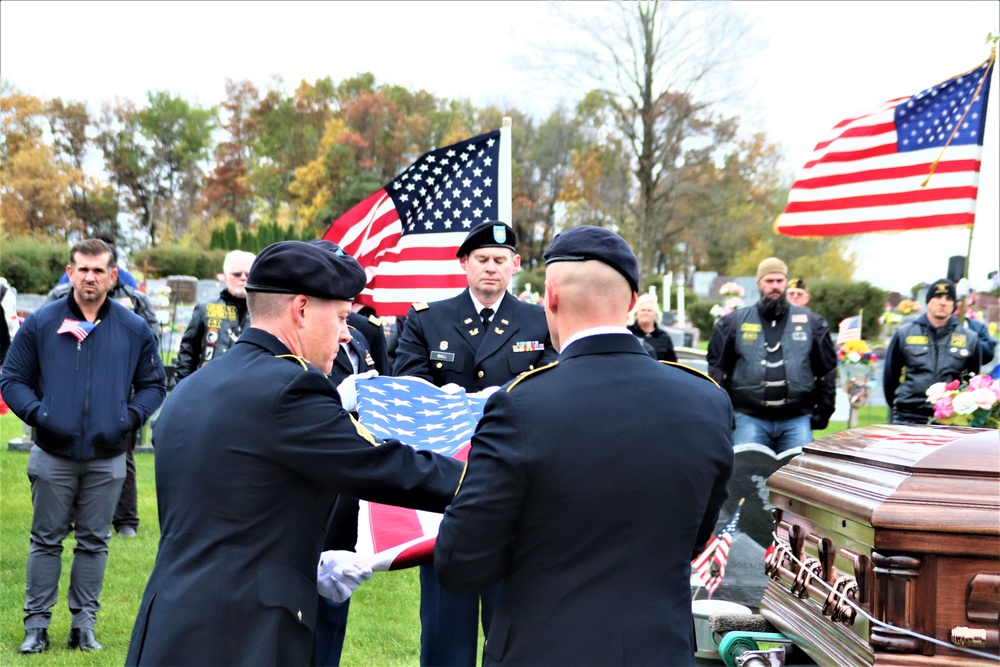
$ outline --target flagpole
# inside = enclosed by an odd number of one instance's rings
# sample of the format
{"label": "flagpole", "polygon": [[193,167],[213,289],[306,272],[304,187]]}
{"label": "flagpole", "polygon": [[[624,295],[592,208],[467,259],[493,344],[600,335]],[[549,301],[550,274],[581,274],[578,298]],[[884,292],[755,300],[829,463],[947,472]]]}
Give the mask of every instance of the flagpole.
{"label": "flagpole", "polygon": [[503,117],[500,132],[500,142],[498,180],[498,219],[509,224],[513,227],[512,208],[511,133],[512,117]]}

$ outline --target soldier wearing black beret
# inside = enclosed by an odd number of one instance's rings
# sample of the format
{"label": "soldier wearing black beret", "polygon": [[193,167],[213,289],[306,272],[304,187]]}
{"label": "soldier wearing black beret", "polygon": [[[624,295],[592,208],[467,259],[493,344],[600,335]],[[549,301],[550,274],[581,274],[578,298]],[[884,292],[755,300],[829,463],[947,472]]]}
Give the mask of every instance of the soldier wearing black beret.
{"label": "soldier wearing black beret", "polygon": [[[487,221],[471,229],[456,253],[462,268],[467,274],[469,287],[457,296],[431,303],[416,303],[410,308],[397,347],[393,375],[419,377],[439,386],[455,383],[470,392],[504,384],[522,373],[545,365],[557,357],[551,343],[543,309],[539,306],[520,301],[507,291],[512,277],[521,263],[516,251],[516,234],[510,226],[500,221]],[[472,666],[476,664],[480,597],[483,605],[482,619],[484,632],[488,631],[494,607],[499,596],[499,585],[460,595],[441,589],[431,565],[421,566],[421,665]]]}
{"label": "soldier wearing black beret", "polygon": [[185,380],[167,399],[153,432],[157,449],[156,484],[162,531],[157,558],[140,606],[126,660],[127,665],[236,664],[309,665],[317,612],[317,566],[337,494],[431,511],[443,511],[458,486],[464,465],[452,459],[418,451],[393,439],[379,443],[346,412],[329,376],[353,297],[366,285],[365,273],[352,257],[329,248],[288,240],[268,247],[255,258],[246,287],[252,324],[228,352]]}
{"label": "soldier wearing black beret", "polygon": [[927,424],[933,418],[934,406],[927,401],[926,390],[934,383],[952,381],[967,373],[978,373],[982,364],[980,344],[976,333],[961,324],[956,314],[956,285],[949,279],[938,279],[929,286],[925,295],[926,311],[911,322],[901,325],[890,341],[884,361],[883,386],[886,401],[891,410],[891,423]]}
{"label": "soldier wearing black beret", "polygon": [[690,368],[652,359],[625,325],[629,310],[635,305],[639,275],[636,257],[621,236],[600,227],[576,227],[558,235],[546,253],[546,311],[553,340],[561,350],[557,363],[521,376],[490,396],[472,439],[467,476],[443,519],[435,546],[434,564],[443,586],[456,591],[475,590],[502,579],[504,588],[483,653],[483,664],[695,664],[689,582],[690,562],[712,535],[733,465],[732,412],[727,394],[706,376]]}

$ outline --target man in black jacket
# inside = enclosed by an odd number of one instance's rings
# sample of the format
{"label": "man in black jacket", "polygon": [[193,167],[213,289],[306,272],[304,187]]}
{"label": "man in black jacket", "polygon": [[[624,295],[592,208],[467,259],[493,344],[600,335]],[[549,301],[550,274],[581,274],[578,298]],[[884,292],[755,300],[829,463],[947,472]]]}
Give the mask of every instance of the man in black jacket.
{"label": "man in black jacket", "polygon": [[976,333],[962,326],[954,314],[956,303],[956,287],[949,279],[940,279],[931,284],[926,293],[927,312],[899,328],[889,343],[884,364],[883,388],[886,401],[891,410],[891,423],[927,424],[934,415],[934,407],[927,401],[926,390],[934,383],[951,381],[959,378],[965,373],[977,373],[981,365],[981,351]]}
{"label": "man in black jacket", "polygon": [[221,355],[233,346],[243,331],[250,323],[246,300],[246,281],[255,256],[251,252],[233,251],[226,255],[221,278],[226,286],[217,299],[198,305],[193,312],[191,320],[182,337],[178,354],[175,361],[177,382],[182,380],[213,359]]}

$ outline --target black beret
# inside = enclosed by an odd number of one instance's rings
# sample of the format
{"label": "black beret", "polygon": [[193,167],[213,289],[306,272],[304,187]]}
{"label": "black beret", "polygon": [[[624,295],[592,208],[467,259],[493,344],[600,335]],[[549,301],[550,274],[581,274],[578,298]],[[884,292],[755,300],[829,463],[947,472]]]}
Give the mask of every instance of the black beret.
{"label": "black beret", "polygon": [[461,257],[465,256],[477,249],[485,247],[501,247],[516,252],[516,234],[510,226],[500,221],[487,221],[478,225],[471,230],[457,251],[456,256]]}
{"label": "black beret", "polygon": [[320,240],[307,243],[300,241],[282,241],[266,247],[255,259],[251,267],[246,285],[247,291],[306,295],[325,299],[351,301],[365,286],[368,280],[365,271],[355,259],[331,242]]}
{"label": "black beret", "polygon": [[638,284],[639,274],[637,258],[625,240],[617,234],[607,229],[594,226],[579,226],[556,235],[550,247],[544,254],[546,265],[562,261],[580,261],[595,260],[609,265],[624,276],[634,292],[638,292]]}
{"label": "black beret", "polygon": [[952,301],[957,301],[956,290],[955,284],[950,279],[939,279],[930,285],[926,293],[925,303],[937,296],[946,295],[950,297]]}

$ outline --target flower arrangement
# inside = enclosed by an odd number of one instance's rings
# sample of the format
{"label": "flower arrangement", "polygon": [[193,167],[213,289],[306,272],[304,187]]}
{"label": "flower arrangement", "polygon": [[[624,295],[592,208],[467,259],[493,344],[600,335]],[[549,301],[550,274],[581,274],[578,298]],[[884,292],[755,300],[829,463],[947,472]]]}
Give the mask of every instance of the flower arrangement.
{"label": "flower arrangement", "polygon": [[910,299],[903,299],[898,304],[897,308],[900,313],[904,315],[915,314],[921,312],[921,307],[919,303]]}
{"label": "flower arrangement", "polygon": [[975,375],[966,379],[956,380],[946,383],[940,382],[932,385],[926,390],[927,401],[934,405],[934,421],[940,424],[986,428],[1000,428],[1000,382],[987,375]]}
{"label": "flower arrangement", "polygon": [[837,356],[838,364],[844,364],[848,363],[874,365],[877,361],[877,357],[874,352],[870,349],[866,342],[862,340],[850,340],[845,343],[838,349]]}
{"label": "flower arrangement", "polygon": [[727,297],[743,297],[745,293],[743,287],[742,287],[734,282],[727,282],[720,287],[719,292],[720,296]]}
{"label": "flower arrangement", "polygon": [[727,282],[720,287],[719,292],[720,296],[723,297],[723,303],[714,305],[710,310],[710,313],[713,317],[720,318],[743,306],[744,302],[742,298],[745,293],[743,288],[734,282]]}

